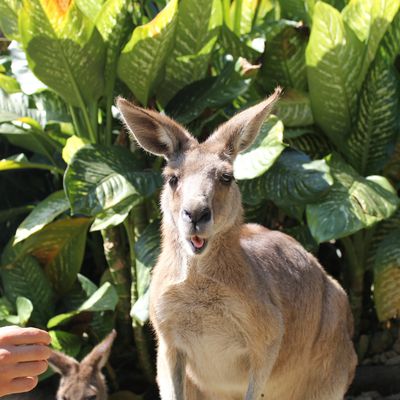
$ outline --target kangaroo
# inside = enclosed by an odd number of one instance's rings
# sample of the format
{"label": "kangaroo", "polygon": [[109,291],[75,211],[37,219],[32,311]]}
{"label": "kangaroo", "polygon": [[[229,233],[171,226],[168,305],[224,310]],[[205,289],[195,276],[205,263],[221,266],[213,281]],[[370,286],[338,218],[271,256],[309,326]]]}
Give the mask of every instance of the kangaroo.
{"label": "kangaroo", "polygon": [[38,388],[28,393],[5,396],[3,400],[103,400],[107,400],[108,398],[105,378],[101,371],[107,362],[110,354],[113,342],[116,336],[116,332],[112,331],[105,339],[96,346],[93,349],[80,363],[73,358],[57,351],[53,351],[49,359],[49,364],[55,372],[61,375],[60,384],[56,396],[43,388]]}
{"label": "kangaroo", "polygon": [[278,99],[280,92],[279,88],[269,98],[239,113],[222,125],[206,140],[200,143],[175,121],[154,111],[140,108],[121,98],[116,101],[124,122],[141,147],[153,154],[163,156],[167,161],[163,173],[165,181],[161,196],[162,222],[162,239],[161,254],[154,268],[150,291],[150,318],[157,337],[157,381],[162,400],[342,400],[353,377],[356,364],[356,355],[351,341],[353,325],[347,296],[339,284],[326,274],[316,259],[292,238],[278,231],[272,231],[256,224],[244,224],[240,192],[233,173],[233,160],[253,143],[265,119]]}

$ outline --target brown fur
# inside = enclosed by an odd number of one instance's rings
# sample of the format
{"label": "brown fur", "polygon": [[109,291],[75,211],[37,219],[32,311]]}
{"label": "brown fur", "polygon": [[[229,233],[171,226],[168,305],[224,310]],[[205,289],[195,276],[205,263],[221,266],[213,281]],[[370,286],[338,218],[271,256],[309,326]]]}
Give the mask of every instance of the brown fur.
{"label": "brown fur", "polygon": [[[154,271],[151,286],[150,317],[158,339],[157,378],[162,400],[240,400],[341,400],[352,379],[356,363],[356,357],[351,340],[352,320],[347,297],[340,285],[326,274],[315,258],[291,237],[255,224],[243,224],[241,200],[237,183],[223,183],[223,174],[232,174],[234,156],[251,144],[278,96],[278,91],[271,98],[239,114],[222,126],[205,142],[199,143],[181,127],[179,136],[168,125],[153,112],[144,127],[142,118],[149,113],[119,98],[118,105],[126,123],[139,143],[148,151],[159,154],[157,140],[168,145],[162,155],[168,160],[164,173],[167,181],[172,176],[176,177],[173,184],[166,183],[161,196],[162,221],[162,251]],[[207,245],[199,255],[191,244],[195,237],[207,240]],[[199,221],[198,217],[206,208],[211,210],[211,218]],[[156,131],[146,130],[150,125],[157,126]]]}
{"label": "brown fur", "polygon": [[43,388],[35,390],[29,393],[12,395],[4,397],[4,400],[97,400],[106,400],[108,399],[106,382],[101,370],[105,365],[110,354],[112,344],[117,332],[113,331],[86,356],[80,363],[71,357],[59,352],[53,351],[49,361],[50,366],[62,376],[56,396]]}

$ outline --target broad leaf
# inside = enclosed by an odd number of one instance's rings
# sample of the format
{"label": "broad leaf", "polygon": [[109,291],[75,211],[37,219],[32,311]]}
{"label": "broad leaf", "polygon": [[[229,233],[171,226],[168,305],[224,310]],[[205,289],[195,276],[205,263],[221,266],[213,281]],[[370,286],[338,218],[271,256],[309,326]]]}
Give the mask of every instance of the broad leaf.
{"label": "broad leaf", "polygon": [[251,204],[256,204],[261,202],[266,199],[270,199],[277,205],[281,207],[302,206],[311,203],[317,202],[329,189],[334,182],[329,172],[329,168],[324,159],[313,161],[305,154],[288,148],[280,156],[271,168],[263,176],[250,180],[246,180],[241,183],[241,188],[243,196],[243,202]]}
{"label": "broad leaf", "polygon": [[182,89],[169,103],[165,110],[167,114],[183,124],[187,124],[202,114],[202,112],[208,108],[218,108],[230,102],[247,91],[251,83],[251,79],[245,79],[240,70],[240,61],[235,63],[229,62],[217,77],[210,77],[191,84]]}
{"label": "broad leaf", "polygon": [[394,144],[398,128],[399,116],[398,118],[400,92],[399,92],[397,75],[392,66],[383,61],[379,61],[374,63],[369,72],[362,89],[358,114],[355,128],[352,132],[345,147],[348,154],[348,159],[361,175],[366,175],[381,172],[388,158],[390,149]]}
{"label": "broad leaf", "polygon": [[118,65],[118,74],[121,80],[123,80],[141,103],[146,106],[155,89],[162,79],[162,75],[165,67],[165,63],[172,46],[177,22],[177,12],[178,0],[171,0],[165,8],[151,21],[147,24],[137,27],[134,31],[131,38],[122,51]]}
{"label": "broad leaf", "polygon": [[84,100],[88,105],[94,102],[102,95],[103,81],[102,71],[104,62],[104,45],[101,37],[93,24],[80,10],[74,2],[47,2],[43,0],[24,0],[19,22],[23,44],[26,52],[30,67],[38,78],[58,93],[71,105],[84,108]]}
{"label": "broad leaf", "polygon": [[361,59],[360,69],[357,76],[358,87],[361,87],[370,65],[374,59],[380,43],[386,31],[400,7],[400,0],[352,0],[344,9],[342,13],[343,19],[347,24],[355,33],[359,39],[364,44],[363,51],[360,55]]}
{"label": "broad leaf", "polygon": [[334,184],[324,198],[319,203],[307,205],[307,221],[312,235],[318,242],[322,242],[347,236],[360,230],[369,227],[382,220],[391,216],[395,211],[400,201],[390,183],[383,177],[372,176],[367,178],[362,177],[351,167],[342,160],[338,155],[327,156],[327,161],[334,179]]}
{"label": "broad leaf", "polygon": [[49,224],[33,235],[26,239],[21,248],[21,253],[28,253],[34,255],[44,267],[44,271],[58,294],[62,294],[68,291],[72,286],[75,281],[83,260],[86,241],[86,232],[91,220],[84,218],[77,218],[73,219],[65,219],[56,221]]}
{"label": "broad leaf", "polygon": [[11,40],[20,40],[20,37],[18,29],[18,14],[22,4],[22,0],[2,0],[0,3],[0,30],[5,36]]}
{"label": "broad leaf", "polygon": [[109,310],[114,311],[116,306],[118,302],[118,297],[115,289],[110,283],[106,282],[83,303],[77,310],[55,316],[48,321],[47,327],[50,328],[66,323],[74,317],[84,312],[98,312],[105,311]]}
{"label": "broad leaf", "polygon": [[388,28],[381,42],[379,50],[380,54],[387,58],[389,62],[394,62],[396,58],[400,53],[400,10],[394,18],[392,22]]}
{"label": "broad leaf", "polygon": [[0,73],[0,89],[4,90],[6,93],[10,94],[17,93],[21,91],[20,85],[14,77],[6,75],[7,74]]}
{"label": "broad leaf", "polygon": [[380,244],[377,250],[373,267],[374,271],[374,296],[375,304],[379,320],[384,321],[393,318],[397,318],[400,313],[400,231],[398,228],[385,238]]}
{"label": "broad leaf", "polygon": [[162,185],[161,177],[158,172],[150,171],[142,171],[136,160],[128,149],[116,147],[104,147],[96,145],[90,145],[82,148],[76,153],[67,169],[64,179],[65,191],[70,202],[73,213],[81,213],[94,216],[104,212],[116,206],[128,198],[132,198],[132,205],[136,204],[154,193]]}
{"label": "broad leaf", "polygon": [[37,205],[29,215],[25,218],[16,231],[14,243],[15,244],[27,238],[34,233],[42,229],[47,224],[53,221],[58,216],[69,209],[69,203],[63,191],[58,191],[53,193]]}
{"label": "broad leaf", "polygon": [[307,94],[294,90],[290,90],[284,91],[284,96],[280,99],[275,110],[276,115],[281,119],[285,127],[301,127],[311,125],[314,123],[314,120],[311,108],[310,100]]}
{"label": "broad leaf", "polygon": [[165,77],[158,91],[158,96],[161,102],[165,104],[181,89],[189,83],[202,79],[206,75],[213,48],[219,34],[220,27],[222,23],[222,13],[221,0],[183,0],[179,5],[178,20],[175,32],[173,48],[166,61]]}
{"label": "broad leaf", "polygon": [[246,34],[251,32],[255,15],[259,5],[259,1],[249,0],[233,0],[230,11],[232,17],[233,23],[232,29],[238,36]]}
{"label": "broad leaf", "polygon": [[58,173],[64,173],[59,168],[52,165],[30,162],[23,153],[4,159],[0,160],[0,171],[4,171],[20,169],[42,169],[47,170]]}
{"label": "broad leaf", "polygon": [[266,42],[263,64],[261,72],[263,81],[262,82],[268,91],[273,89],[278,85],[282,85],[284,89],[291,88],[297,89],[303,91],[307,90],[307,75],[306,68],[305,53],[307,42],[307,38],[302,30],[293,27],[289,25],[278,31],[278,33]]}
{"label": "broad leaf", "polygon": [[77,151],[81,148],[88,144],[88,140],[86,140],[77,136],[74,135],[67,139],[65,146],[63,148],[62,153],[62,157],[64,161],[68,164],[69,164],[72,158]]}
{"label": "broad leaf", "polygon": [[19,325],[22,326],[26,326],[28,322],[31,317],[33,310],[33,306],[31,301],[25,297],[18,297],[16,301],[16,305],[18,317],[19,317]]}
{"label": "broad leaf", "polygon": [[50,282],[36,259],[28,255],[21,254],[21,246],[11,247],[10,244],[2,254],[1,263],[0,274],[5,295],[12,303],[16,303],[18,297],[21,296],[28,298],[31,302],[33,306],[32,319],[31,321],[41,326],[45,325],[47,320],[54,313],[54,294]]}
{"label": "broad leaf", "polygon": [[147,322],[148,318],[149,287],[150,283],[151,271],[155,265],[160,252],[160,221],[156,220],[147,226],[135,244],[136,262],[136,287],[138,298],[133,305],[130,314],[134,321],[136,323],[142,326]]}
{"label": "broad leaf", "polygon": [[56,350],[68,355],[72,357],[77,357],[80,351],[82,344],[82,339],[78,336],[74,334],[67,332],[59,330],[51,330],[49,332],[51,339],[51,346]]}
{"label": "broad leaf", "polygon": [[258,177],[268,170],[279,156],[285,147],[283,143],[283,124],[276,116],[270,116],[264,123],[261,128],[260,132],[255,141],[245,152],[238,155],[234,163],[234,174],[237,179],[252,179]]}
{"label": "broad leaf", "polygon": [[360,52],[362,48],[362,44],[356,36],[343,20],[341,14],[334,8],[322,2],[317,2],[314,9],[313,24],[306,54],[308,82],[312,109],[316,123],[321,127],[326,135],[339,147],[349,133],[353,125],[357,103],[357,92],[358,88],[357,81],[360,65]]}

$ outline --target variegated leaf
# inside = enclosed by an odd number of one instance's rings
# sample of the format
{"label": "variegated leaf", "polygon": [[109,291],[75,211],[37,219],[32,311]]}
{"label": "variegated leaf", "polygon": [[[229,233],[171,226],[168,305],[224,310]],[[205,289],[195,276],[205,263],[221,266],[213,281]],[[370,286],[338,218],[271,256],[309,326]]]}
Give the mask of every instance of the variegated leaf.
{"label": "variegated leaf", "polygon": [[175,32],[173,48],[167,59],[164,79],[157,92],[160,100],[163,104],[167,104],[170,99],[181,89],[188,84],[201,79],[205,77],[208,67],[212,51],[217,40],[222,22],[222,11],[221,0],[183,0],[179,5],[178,16],[178,20]]}
{"label": "variegated leaf", "polygon": [[261,72],[261,76],[263,85],[268,90],[273,90],[277,85],[281,85],[284,89],[291,88],[297,89],[303,91],[307,90],[307,78],[305,56],[305,52],[307,44],[307,36],[300,30],[289,25],[281,30],[276,36],[272,37],[269,41],[267,40]]}
{"label": "variegated leaf", "polygon": [[362,53],[360,54],[361,60],[360,69],[357,73],[357,79],[358,87],[361,87],[370,65],[374,59],[381,40],[399,9],[400,5],[400,0],[352,0],[343,10],[342,15],[344,20],[357,36],[360,41],[364,44]]}
{"label": "variegated leaf", "polygon": [[373,267],[374,273],[374,297],[377,314],[380,321],[385,321],[392,318],[398,318],[400,315],[400,229],[397,229],[385,238],[380,244],[378,248]]}
{"label": "variegated leaf", "polygon": [[82,265],[86,241],[86,233],[91,220],[87,218],[77,218],[73,219],[64,219],[53,222],[49,224],[25,240],[21,247],[21,252],[25,254],[32,254],[44,266],[44,270],[57,293],[62,294],[68,291],[72,286]]}
{"label": "variegated leaf", "polygon": [[398,116],[400,92],[398,86],[398,79],[396,73],[391,65],[382,60],[376,60],[369,72],[362,89],[355,129],[351,133],[345,147],[350,162],[357,170],[360,174],[365,175],[375,174],[381,172],[389,156],[390,147],[393,147],[398,129],[399,116]]}
{"label": "variegated leaf", "polygon": [[343,20],[341,15],[334,7],[319,1],[315,6],[311,33],[306,53],[307,71],[311,105],[316,123],[322,128],[324,132],[337,146],[341,145],[353,126],[357,104],[357,93],[358,89],[357,80],[360,67],[360,54],[363,45]]}
{"label": "variegated leaf", "polygon": [[18,28],[18,15],[22,5],[22,0],[2,0],[0,3],[0,30],[5,36],[11,40],[20,40],[20,36]]}
{"label": "variegated leaf", "polygon": [[381,42],[379,51],[381,55],[384,55],[389,61],[394,62],[396,57],[400,54],[400,10],[394,18],[392,22],[388,28]]}
{"label": "variegated leaf", "polygon": [[147,105],[149,98],[153,95],[155,90],[162,80],[165,67],[166,60],[171,50],[173,43],[177,20],[178,0],[171,0],[165,8],[150,22],[135,29],[130,40],[124,48],[120,56],[118,64],[118,74],[120,79],[124,81],[137,98],[143,105]]}
{"label": "variegated leaf", "polygon": [[306,213],[308,225],[313,236],[318,242],[322,242],[347,236],[360,230],[369,227],[382,220],[391,216],[399,205],[399,200],[394,189],[385,177],[378,176],[362,177],[349,165],[342,160],[336,153],[326,158],[334,180],[334,184],[324,198],[319,203],[307,205]]}
{"label": "variegated leaf", "polygon": [[276,115],[280,118],[286,127],[300,127],[312,125],[314,120],[311,108],[310,100],[307,94],[290,88],[289,90],[285,91],[283,96],[278,103],[275,110]]}

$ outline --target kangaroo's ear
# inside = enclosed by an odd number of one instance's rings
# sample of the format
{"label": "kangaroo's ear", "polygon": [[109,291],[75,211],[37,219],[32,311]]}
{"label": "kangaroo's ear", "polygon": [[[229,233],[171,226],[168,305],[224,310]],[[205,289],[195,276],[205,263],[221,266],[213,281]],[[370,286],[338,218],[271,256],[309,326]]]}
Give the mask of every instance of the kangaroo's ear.
{"label": "kangaroo's ear", "polygon": [[123,98],[119,97],[117,100],[117,106],[121,113],[124,121],[129,130],[138,143],[146,150],[156,155],[161,155],[168,159],[174,158],[181,152],[185,151],[192,144],[197,142],[182,126],[168,117],[152,110],[144,109],[136,106]]}
{"label": "kangaroo's ear", "polygon": [[272,95],[261,102],[237,114],[217,129],[207,140],[207,145],[211,147],[212,151],[218,152],[230,158],[235,158],[237,154],[243,151],[251,145],[257,136],[264,121],[271,112],[281,93],[281,88],[277,87]]}
{"label": "kangaroo's ear", "polygon": [[73,370],[77,370],[79,363],[75,359],[60,352],[53,350],[48,360],[50,367],[57,373],[63,376],[70,374]]}
{"label": "kangaroo's ear", "polygon": [[91,352],[81,361],[81,365],[92,368],[94,370],[101,370],[106,364],[110,355],[112,346],[116,336],[116,332],[114,329],[105,339],[93,348]]}

